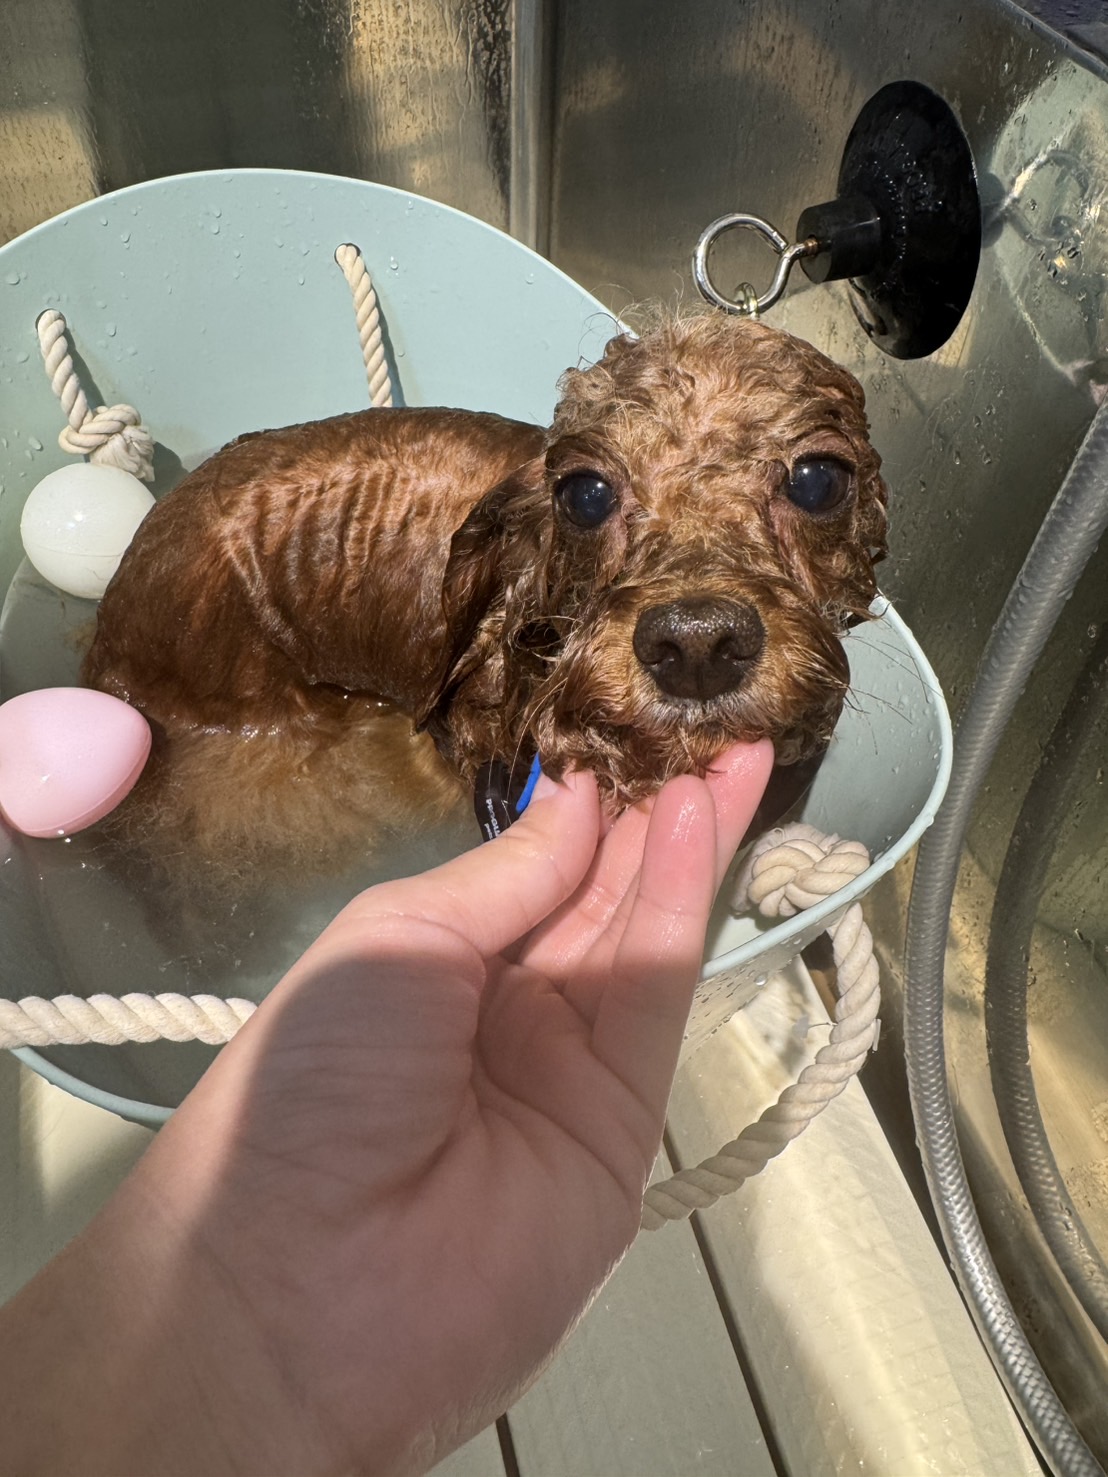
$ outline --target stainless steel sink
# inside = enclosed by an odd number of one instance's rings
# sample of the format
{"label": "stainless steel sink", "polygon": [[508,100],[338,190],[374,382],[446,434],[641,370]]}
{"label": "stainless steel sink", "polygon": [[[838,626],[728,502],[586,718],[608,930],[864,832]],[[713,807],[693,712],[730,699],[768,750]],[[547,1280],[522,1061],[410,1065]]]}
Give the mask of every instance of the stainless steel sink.
{"label": "stainless steel sink", "polygon": [[[1107,393],[1108,178],[1108,32],[1101,0],[1034,0],[1035,17],[1003,0],[877,6],[869,0],[699,0],[695,6],[637,0],[362,5],[271,0],[205,0],[180,10],[133,0],[47,0],[0,11],[0,237],[112,187],[182,170],[248,164],[349,173],[423,192],[517,231],[619,313],[640,300],[692,296],[688,258],[701,227],[728,209],[753,210],[790,233],[802,208],[832,196],[846,133],[864,102],[886,83],[907,78],[930,86],[954,108],[974,153],[983,208],[983,254],[969,309],[951,340],[923,360],[892,360],[857,326],[844,285],[797,284],[770,317],[844,362],[863,380],[892,495],[891,554],[881,581],[937,668],[955,715],[964,703],[992,623],[1096,407]],[[1108,550],[1090,564],[1027,690],[975,812],[952,920],[948,975],[950,1063],[964,1149],[991,1246],[1040,1357],[1091,1447],[1108,1462],[1108,1353],[1050,1256],[1013,1171],[990,1083],[982,1010],[986,960],[996,887],[1020,810],[1050,856],[1031,942],[1030,1060],[1054,1154],[1091,1237],[1108,1258],[1108,798],[1101,648],[1108,615]],[[903,864],[870,904],[889,983],[886,1037],[867,1084],[909,1175],[915,1160],[896,1030],[910,862]],[[771,266],[760,243],[740,239],[716,253],[720,280],[764,282]],[[1059,810],[1041,804],[1043,754],[1080,724],[1088,731],[1063,759],[1071,784]]]}

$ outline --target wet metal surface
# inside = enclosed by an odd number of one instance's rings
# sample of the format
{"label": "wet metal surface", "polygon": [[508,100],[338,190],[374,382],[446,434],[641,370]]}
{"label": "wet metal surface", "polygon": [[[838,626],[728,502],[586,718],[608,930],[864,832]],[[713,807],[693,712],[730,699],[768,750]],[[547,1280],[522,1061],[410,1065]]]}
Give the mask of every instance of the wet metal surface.
{"label": "wet metal surface", "polygon": [[[140,0],[5,0],[0,11],[0,235],[3,240],[72,205],[123,185],[174,173],[232,166],[282,167],[345,174],[419,191],[506,228],[512,159],[511,86],[513,17],[522,0],[254,0],[194,0],[186,6],[153,5]],[[519,85],[534,75],[531,63]]]}

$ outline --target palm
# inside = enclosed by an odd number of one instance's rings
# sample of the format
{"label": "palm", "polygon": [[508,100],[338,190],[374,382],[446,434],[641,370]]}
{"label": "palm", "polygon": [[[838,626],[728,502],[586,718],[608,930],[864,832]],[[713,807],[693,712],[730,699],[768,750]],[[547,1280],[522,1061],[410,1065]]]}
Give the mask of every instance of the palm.
{"label": "palm", "polygon": [[[585,782],[547,803],[559,813],[545,838],[541,819],[431,875],[374,889],[351,904],[275,991],[251,1027],[227,1049],[181,1113],[225,1110],[220,1097],[248,1083],[209,1222],[224,1265],[230,1262],[272,1345],[348,1450],[363,1451],[383,1414],[351,1374],[368,1327],[403,1325],[412,1361],[405,1384],[401,1351],[393,1373],[407,1397],[481,1425],[498,1412],[564,1333],[635,1234],[644,1184],[655,1154],[712,895],[765,784],[768,754],[749,749],[710,784],[680,781],[659,799],[652,828],[649,807],[625,814],[598,844],[596,795]],[[249,1258],[237,1251],[250,1224]]]}

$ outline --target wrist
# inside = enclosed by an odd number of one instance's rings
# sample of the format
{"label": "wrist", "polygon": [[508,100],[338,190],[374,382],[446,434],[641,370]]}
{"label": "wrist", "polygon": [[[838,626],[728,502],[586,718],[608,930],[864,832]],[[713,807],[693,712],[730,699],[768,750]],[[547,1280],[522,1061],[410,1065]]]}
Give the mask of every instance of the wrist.
{"label": "wrist", "polygon": [[0,1410],[0,1443],[6,1471],[29,1477],[80,1472],[83,1477],[113,1477],[157,1470],[159,1477],[213,1477],[223,1473],[326,1477],[342,1468],[281,1383],[279,1369],[234,1291],[204,1247],[196,1228],[176,1216],[175,1200],[143,1162],[96,1220],[3,1309],[0,1378],[5,1397]]}

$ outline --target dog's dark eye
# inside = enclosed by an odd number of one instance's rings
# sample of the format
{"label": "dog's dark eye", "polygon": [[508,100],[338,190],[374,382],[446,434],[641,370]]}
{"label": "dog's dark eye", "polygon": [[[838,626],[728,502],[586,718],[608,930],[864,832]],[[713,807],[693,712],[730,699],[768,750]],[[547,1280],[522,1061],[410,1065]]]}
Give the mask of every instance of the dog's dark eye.
{"label": "dog's dark eye", "polygon": [[597,527],[607,519],[616,507],[617,497],[612,487],[599,475],[591,472],[571,473],[556,484],[556,497],[570,521],[580,527],[589,529]]}
{"label": "dog's dark eye", "polygon": [[852,477],[851,469],[841,461],[826,456],[800,459],[792,468],[785,486],[786,495],[797,506],[807,512],[816,513],[828,511],[839,505],[850,492]]}

